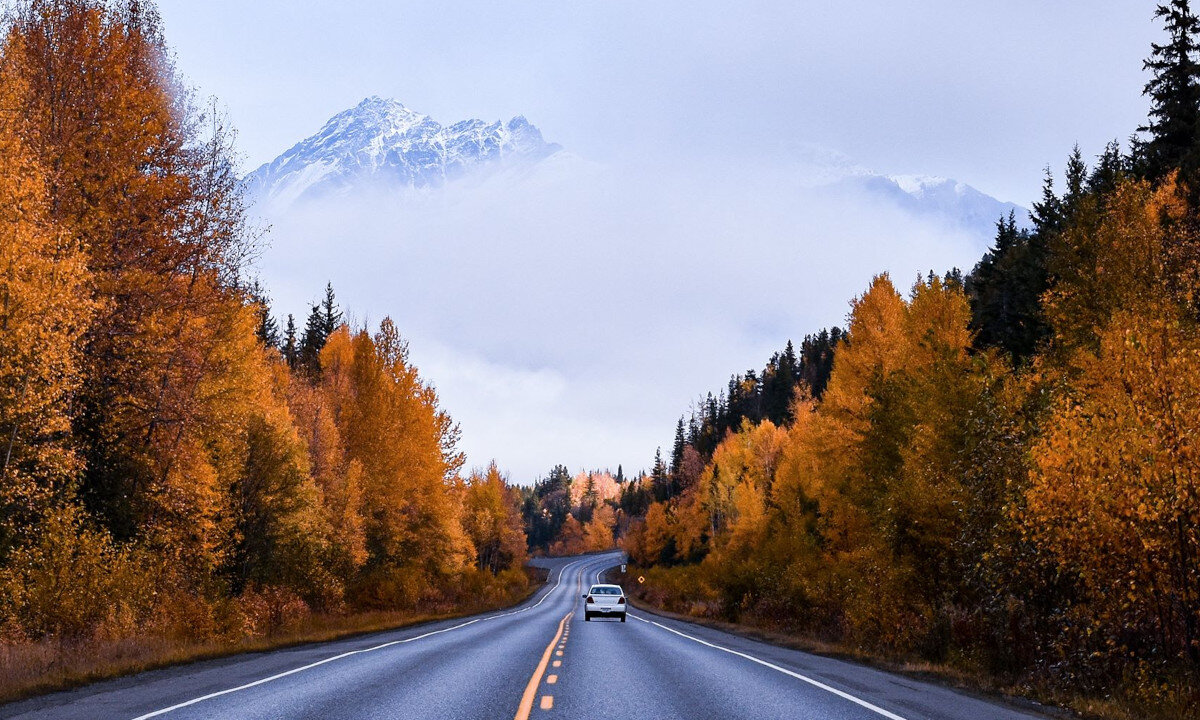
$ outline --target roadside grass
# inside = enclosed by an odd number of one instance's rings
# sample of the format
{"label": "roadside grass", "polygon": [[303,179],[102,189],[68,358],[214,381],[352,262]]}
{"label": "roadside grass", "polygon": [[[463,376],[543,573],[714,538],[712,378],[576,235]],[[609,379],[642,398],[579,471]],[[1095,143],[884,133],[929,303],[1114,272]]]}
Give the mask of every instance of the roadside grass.
{"label": "roadside grass", "polygon": [[178,637],[136,634],[115,638],[52,638],[31,642],[11,642],[0,639],[0,703],[7,703],[51,692],[65,690],[98,681],[165,667],[252,652],[258,652],[403,628],[419,624],[462,617],[511,607],[525,601],[544,585],[547,575],[545,569],[526,568],[529,581],[527,588],[490,602],[463,604],[428,613],[394,612],[366,612],[343,615],[311,614],[263,635],[201,641]]}
{"label": "roadside grass", "polygon": [[1166,683],[1151,687],[1135,683],[1108,691],[1102,696],[1068,692],[1047,682],[1033,680],[1010,682],[983,672],[948,663],[936,663],[908,657],[884,657],[858,647],[756,624],[728,622],[697,614],[675,612],[654,601],[665,597],[663,590],[638,581],[637,569],[631,568],[625,575],[610,569],[606,575],[610,581],[621,583],[635,608],[668,618],[685,621],[774,645],[832,658],[847,660],[922,680],[947,685],[965,693],[1003,702],[1020,710],[1061,718],[1085,718],[1089,720],[1194,720],[1197,710],[1191,703],[1189,690]]}

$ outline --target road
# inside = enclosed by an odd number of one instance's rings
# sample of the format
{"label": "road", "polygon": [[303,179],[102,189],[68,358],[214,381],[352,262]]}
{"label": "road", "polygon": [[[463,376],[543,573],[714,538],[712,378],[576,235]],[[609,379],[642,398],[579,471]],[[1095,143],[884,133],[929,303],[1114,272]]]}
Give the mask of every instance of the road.
{"label": "road", "polygon": [[764,644],[711,629],[631,610],[627,623],[611,620],[583,621],[581,593],[605,569],[620,561],[617,553],[549,561],[552,571],[546,587],[525,603],[510,610],[345,639],[166,668],[2,706],[0,717],[26,720],[183,719],[381,719],[635,718],[692,720],[750,718],[817,718],[833,720],[1017,720],[1043,717],[916,680],[849,663]]}

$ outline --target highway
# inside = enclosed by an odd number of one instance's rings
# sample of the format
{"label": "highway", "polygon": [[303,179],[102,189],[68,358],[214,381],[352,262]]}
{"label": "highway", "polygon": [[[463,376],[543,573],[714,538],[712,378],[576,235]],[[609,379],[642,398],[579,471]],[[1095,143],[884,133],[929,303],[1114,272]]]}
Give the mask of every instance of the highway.
{"label": "highway", "polygon": [[547,561],[552,569],[548,585],[523,604],[508,610],[334,641],[175,666],[0,706],[0,717],[26,720],[183,719],[389,719],[504,720],[510,718],[702,719],[766,718],[850,720],[1013,720],[1045,717],[932,684],[843,661],[785,649],[639,611],[630,611],[628,621],[583,619],[581,593],[605,569],[621,561],[614,553]]}

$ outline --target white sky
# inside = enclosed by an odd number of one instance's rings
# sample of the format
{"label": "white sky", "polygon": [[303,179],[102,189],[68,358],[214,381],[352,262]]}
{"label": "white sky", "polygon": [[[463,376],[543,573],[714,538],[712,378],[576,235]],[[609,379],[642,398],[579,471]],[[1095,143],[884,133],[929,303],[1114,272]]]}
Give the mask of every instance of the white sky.
{"label": "white sky", "polygon": [[780,193],[789,161],[806,146],[830,147],[877,171],[951,176],[998,197],[1027,205],[1039,192],[1043,165],[1060,166],[1075,141],[1092,157],[1112,138],[1125,139],[1145,118],[1141,61],[1159,35],[1151,3],[1125,0],[898,3],[868,0],[851,3],[745,0],[741,2],[613,0],[474,2],[159,0],[167,36],[182,72],[200,93],[218,97],[237,128],[248,169],[268,161],[368,94],[392,97],[445,123],[472,117],[490,120],[524,114],[552,141],[607,170],[601,186],[576,182],[547,195],[468,200],[471,218],[404,218],[399,227],[357,215],[277,224],[264,270],[280,310],[298,313],[330,278],[347,307],[360,317],[394,315],[424,373],[436,381],[449,410],[461,420],[472,464],[496,459],[523,482],[554,464],[648,466],[655,446],[670,441],[675,419],[695,395],[721,387],[731,372],[761,366],[772,348],[844,318],[847,302],[878,270],[891,269],[903,287],[917,270],[972,265],[980,247],[894,217],[836,211]]}

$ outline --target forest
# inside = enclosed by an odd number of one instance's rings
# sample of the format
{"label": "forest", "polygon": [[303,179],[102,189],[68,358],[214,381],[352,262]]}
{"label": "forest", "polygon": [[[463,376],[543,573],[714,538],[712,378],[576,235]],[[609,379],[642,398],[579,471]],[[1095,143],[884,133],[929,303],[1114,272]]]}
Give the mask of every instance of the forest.
{"label": "forest", "polygon": [[[967,275],[957,270],[905,280],[881,274],[852,302],[846,329],[825,330],[773,356],[763,371],[735,375],[715,399],[710,393],[679,420],[668,459],[657,453],[650,471],[628,479],[612,501],[619,540],[634,564],[625,579],[644,603],[691,617],[746,625],[805,639],[813,647],[927,668],[1001,691],[1027,695],[1101,717],[1192,717],[1200,699],[1200,186],[1200,23],[1187,0],[1172,0],[1156,10],[1166,35],[1147,58],[1149,116],[1125,149],[1113,141],[1090,165],[1077,146],[1067,158],[1061,192],[1049,169],[1028,229],[1012,216],[998,220],[994,245]],[[598,506],[592,498],[564,507],[569,477],[553,473],[526,495],[528,536],[554,548],[556,528]]]}
{"label": "forest", "polygon": [[518,494],[494,466],[464,475],[456,425],[408,358],[407,344],[390,318],[371,328],[344,323],[331,286],[299,332],[291,316],[281,334],[252,269],[263,235],[246,216],[231,129],[212,103],[199,102],[178,77],[152,3],[87,0],[29,0],[9,9],[0,46],[0,358],[0,697],[94,673],[189,657],[189,646],[214,653],[299,627],[340,628],[339,619],[382,613],[383,621],[507,605],[531,591]]}
{"label": "forest", "polygon": [[457,429],[390,318],[370,327],[348,323],[330,285],[302,322],[288,314],[282,328],[253,267],[265,237],[244,206],[234,134],[215,103],[199,100],[179,76],[152,3],[129,0],[22,0],[6,14],[0,46],[0,300],[0,699],[93,677],[322,633],[368,628],[512,604],[535,587],[526,558],[624,548],[644,583],[629,587],[639,601],[668,611],[802,637],[834,652],[945,669],[1001,691],[1021,693],[1101,717],[1183,717],[1200,705],[1200,21],[1186,0],[1158,6],[1164,37],[1147,58],[1149,115],[1127,143],[1112,142],[1093,160],[1075,147],[1060,178],[1048,170],[1028,228],[1012,217],[998,219],[994,244],[975,267],[901,279],[880,273],[851,303],[846,324],[808,335],[689,407],[646,472],[572,471],[560,464],[528,488],[512,485],[495,465],[466,472]]}

